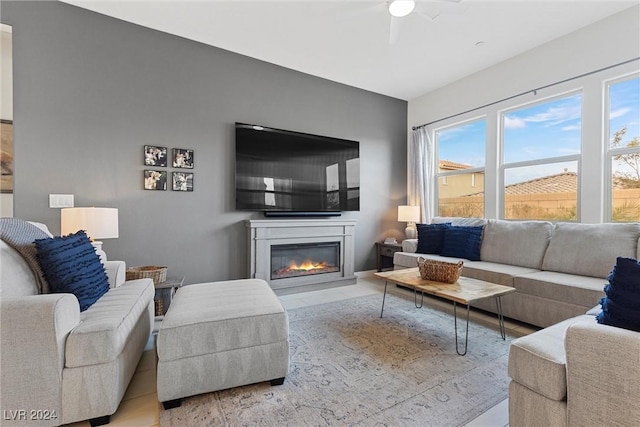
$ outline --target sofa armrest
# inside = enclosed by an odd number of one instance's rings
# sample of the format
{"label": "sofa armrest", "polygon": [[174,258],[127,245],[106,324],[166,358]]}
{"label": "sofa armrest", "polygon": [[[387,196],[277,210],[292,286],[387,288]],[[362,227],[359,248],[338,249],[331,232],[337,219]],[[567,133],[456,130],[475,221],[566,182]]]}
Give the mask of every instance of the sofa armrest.
{"label": "sofa armrest", "polygon": [[418,239],[406,239],[402,241],[402,251],[405,252],[415,253],[417,250]]}
{"label": "sofa armrest", "polygon": [[126,279],[126,263],[123,261],[106,261],[104,264],[105,270],[107,274],[110,288],[118,287],[124,283]]}
{"label": "sofa armrest", "polygon": [[573,324],[568,328],[565,339],[565,347],[567,355],[567,367],[568,425],[600,425],[619,426],[636,424],[640,418],[640,362],[640,333],[597,323],[595,318]]}
{"label": "sofa armrest", "polygon": [[[41,410],[54,411],[57,418],[50,421],[60,423],[62,402],[61,391],[62,376],[65,360],[65,347],[67,336],[80,322],[80,313],[78,299],[71,294],[48,294],[19,297],[3,298],[0,302],[1,319],[0,323],[1,379],[0,400],[3,410],[26,410],[27,415],[33,410]],[[27,417],[22,423],[27,426],[31,422]],[[42,425],[50,425],[43,421]]]}

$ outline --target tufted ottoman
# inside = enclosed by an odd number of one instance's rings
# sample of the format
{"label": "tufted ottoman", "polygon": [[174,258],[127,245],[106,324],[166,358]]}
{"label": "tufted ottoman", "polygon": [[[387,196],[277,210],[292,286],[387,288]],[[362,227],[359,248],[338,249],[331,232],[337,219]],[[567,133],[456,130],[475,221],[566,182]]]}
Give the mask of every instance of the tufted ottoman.
{"label": "tufted ottoman", "polygon": [[288,320],[286,312],[267,282],[257,279],[247,279],[197,284],[185,286],[177,292],[161,324],[157,340],[157,398],[167,409],[179,406],[184,397],[270,380],[272,385],[281,385],[288,371],[289,346],[288,339]]}

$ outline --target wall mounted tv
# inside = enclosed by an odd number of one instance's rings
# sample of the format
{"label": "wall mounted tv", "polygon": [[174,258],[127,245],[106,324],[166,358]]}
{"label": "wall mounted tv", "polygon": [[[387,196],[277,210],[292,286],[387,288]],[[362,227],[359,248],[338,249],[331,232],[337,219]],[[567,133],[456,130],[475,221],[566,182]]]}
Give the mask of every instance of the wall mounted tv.
{"label": "wall mounted tv", "polygon": [[236,210],[264,211],[266,216],[320,216],[339,215],[343,211],[358,211],[360,194],[359,159],[359,142],[241,123],[236,123],[235,128],[236,158]]}

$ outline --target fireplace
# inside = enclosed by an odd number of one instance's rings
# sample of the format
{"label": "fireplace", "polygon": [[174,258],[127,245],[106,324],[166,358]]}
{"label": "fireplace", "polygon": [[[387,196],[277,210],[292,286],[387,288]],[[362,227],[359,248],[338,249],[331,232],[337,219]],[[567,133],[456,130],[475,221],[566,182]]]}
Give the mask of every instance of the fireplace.
{"label": "fireplace", "polygon": [[249,251],[247,277],[263,279],[268,282],[278,295],[322,289],[356,283],[356,277],[354,271],[354,235],[355,221],[342,219],[268,219],[246,221]]}
{"label": "fireplace", "polygon": [[294,277],[331,273],[340,271],[340,242],[324,242],[320,243],[309,243],[274,245],[271,246],[271,280],[275,280]]}

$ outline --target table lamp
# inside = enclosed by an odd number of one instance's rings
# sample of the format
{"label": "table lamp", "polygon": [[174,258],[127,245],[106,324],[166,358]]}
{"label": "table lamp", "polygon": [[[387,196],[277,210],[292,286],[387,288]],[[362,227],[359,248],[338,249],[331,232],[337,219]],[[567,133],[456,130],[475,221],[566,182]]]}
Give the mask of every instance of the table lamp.
{"label": "table lamp", "polygon": [[407,222],[407,226],[405,230],[405,234],[408,239],[415,239],[417,234],[416,229],[416,224],[420,219],[420,206],[410,206],[402,205],[398,207],[398,222]]}
{"label": "table lamp", "polygon": [[102,249],[102,242],[95,239],[119,238],[118,225],[118,209],[114,208],[80,207],[78,208],[65,208],[61,210],[61,235],[65,235],[76,232],[79,230],[84,230],[90,239],[92,244],[95,248],[98,255],[103,263],[107,260],[106,254]]}

